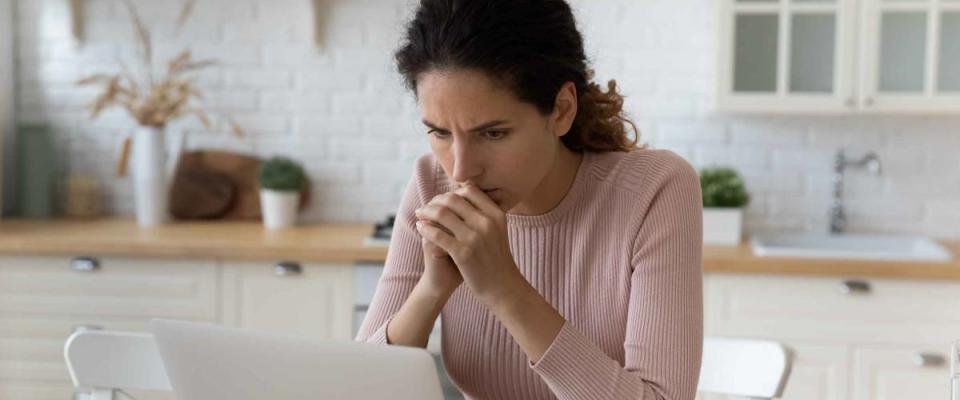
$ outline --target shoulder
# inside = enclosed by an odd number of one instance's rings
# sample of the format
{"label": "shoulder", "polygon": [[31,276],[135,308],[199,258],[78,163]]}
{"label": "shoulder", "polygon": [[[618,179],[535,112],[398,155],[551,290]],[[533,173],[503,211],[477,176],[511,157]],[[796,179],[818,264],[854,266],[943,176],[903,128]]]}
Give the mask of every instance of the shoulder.
{"label": "shoulder", "polygon": [[450,184],[449,180],[443,172],[441,166],[432,153],[425,153],[417,158],[415,162],[412,182],[417,188],[422,199],[429,199],[433,197],[437,194],[449,191]]}
{"label": "shoulder", "polygon": [[653,149],[636,149],[629,152],[606,153],[594,154],[597,159],[595,164],[594,173],[600,180],[607,184],[639,195],[655,193],[670,184],[679,184],[684,186],[694,184],[699,188],[699,179],[697,171],[684,159],[672,151]]}

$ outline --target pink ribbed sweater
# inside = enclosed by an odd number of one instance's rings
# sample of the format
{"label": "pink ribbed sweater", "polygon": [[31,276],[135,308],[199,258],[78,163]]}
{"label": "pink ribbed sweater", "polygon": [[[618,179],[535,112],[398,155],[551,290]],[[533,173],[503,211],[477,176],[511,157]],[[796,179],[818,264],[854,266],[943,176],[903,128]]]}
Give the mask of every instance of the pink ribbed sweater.
{"label": "pink ribbed sweater", "polygon": [[[524,277],[567,321],[542,358],[533,365],[496,317],[475,298],[465,284],[456,290],[442,311],[442,355],[448,375],[469,399],[694,399],[699,372],[702,344],[701,197],[697,172],[681,158],[668,151],[641,149],[626,153],[585,153],[570,190],[555,209],[538,216],[507,215],[511,254]],[[423,271],[422,251],[413,213],[437,194],[452,190],[451,183],[431,154],[419,158],[415,172],[401,202],[383,274],[357,340],[387,344],[386,326],[411,292]]]}

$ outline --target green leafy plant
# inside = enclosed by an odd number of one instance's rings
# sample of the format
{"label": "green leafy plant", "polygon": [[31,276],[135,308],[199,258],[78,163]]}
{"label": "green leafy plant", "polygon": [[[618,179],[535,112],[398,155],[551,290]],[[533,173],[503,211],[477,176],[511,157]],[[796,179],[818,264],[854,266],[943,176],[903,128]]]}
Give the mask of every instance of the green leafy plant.
{"label": "green leafy plant", "polygon": [[741,178],[736,171],[728,167],[715,167],[702,169],[700,175],[700,180],[703,199],[703,207],[710,208],[737,208],[745,206],[749,201],[749,196],[746,191],[745,186]]}
{"label": "green leafy plant", "polygon": [[304,189],[306,182],[306,176],[303,169],[300,164],[288,158],[279,156],[271,158],[260,163],[257,173],[260,186],[265,189],[284,191],[300,191]]}

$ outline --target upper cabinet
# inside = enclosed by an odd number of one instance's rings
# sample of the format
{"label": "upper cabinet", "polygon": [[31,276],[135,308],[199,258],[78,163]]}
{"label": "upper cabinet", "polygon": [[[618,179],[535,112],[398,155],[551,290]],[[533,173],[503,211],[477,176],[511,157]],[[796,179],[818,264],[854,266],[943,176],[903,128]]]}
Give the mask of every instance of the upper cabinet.
{"label": "upper cabinet", "polygon": [[718,108],[724,111],[810,114],[877,113],[939,113],[960,112],[960,0],[721,0],[720,13],[719,83]]}

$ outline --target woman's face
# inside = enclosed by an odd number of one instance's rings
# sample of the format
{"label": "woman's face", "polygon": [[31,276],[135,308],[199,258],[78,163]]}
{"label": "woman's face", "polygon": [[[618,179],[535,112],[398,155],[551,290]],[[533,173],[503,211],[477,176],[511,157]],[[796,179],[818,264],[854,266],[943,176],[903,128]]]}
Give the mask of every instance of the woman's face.
{"label": "woman's face", "polygon": [[[542,115],[534,105],[518,100],[509,89],[499,86],[485,74],[474,70],[447,69],[428,71],[420,76],[417,83],[417,101],[433,153],[448,177],[458,184],[473,183],[486,192],[504,211],[508,211],[537,192],[545,178],[555,166],[557,155],[563,145],[558,138],[569,131],[573,118],[564,114],[561,106],[550,115]],[[558,99],[558,104],[565,93],[562,89]],[[576,98],[575,92],[572,96],[574,109]]]}

